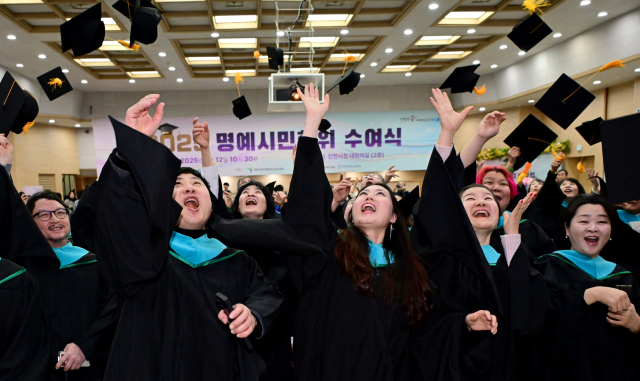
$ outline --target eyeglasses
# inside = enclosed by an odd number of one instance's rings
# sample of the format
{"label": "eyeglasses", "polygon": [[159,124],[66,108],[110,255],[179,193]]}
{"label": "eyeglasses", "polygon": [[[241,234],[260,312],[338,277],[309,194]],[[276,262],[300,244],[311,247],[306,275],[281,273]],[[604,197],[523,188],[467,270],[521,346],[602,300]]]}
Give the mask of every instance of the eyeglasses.
{"label": "eyeglasses", "polygon": [[380,176],[376,174],[368,174],[370,175],[363,176],[362,180],[364,181],[364,180],[377,178],[382,179],[381,176]]}
{"label": "eyeglasses", "polygon": [[63,208],[60,208],[53,211],[41,211],[31,216],[33,217],[37,217],[42,221],[48,221],[51,219],[51,215],[54,214],[60,220],[65,219],[68,215],[69,213],[67,209]]}

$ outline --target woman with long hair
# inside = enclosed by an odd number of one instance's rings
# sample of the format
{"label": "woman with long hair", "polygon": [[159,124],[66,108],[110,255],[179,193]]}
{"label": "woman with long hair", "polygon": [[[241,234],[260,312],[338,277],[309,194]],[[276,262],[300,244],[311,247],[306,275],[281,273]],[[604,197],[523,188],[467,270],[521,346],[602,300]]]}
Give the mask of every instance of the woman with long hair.
{"label": "woman with long hair", "polygon": [[598,194],[576,196],[565,211],[565,232],[571,244],[570,250],[560,250],[541,257],[533,266],[543,275],[549,290],[550,299],[546,309],[546,318],[543,331],[537,343],[538,352],[543,364],[530,370],[539,380],[622,381],[639,380],[640,368],[637,361],[640,356],[640,317],[636,310],[640,305],[640,292],[638,284],[629,271],[617,264],[604,259],[599,255],[612,238],[612,221],[615,217],[615,212]]}
{"label": "woman with long hair", "polygon": [[[329,106],[329,95],[320,103],[318,91],[312,85],[303,92],[298,91],[307,111],[304,132],[298,143],[287,213],[281,221],[270,224],[255,220],[226,222],[219,219],[210,228],[223,240],[242,240],[237,228],[252,226],[251,244],[259,247],[274,246],[280,233],[294,234],[312,246],[302,265],[304,288],[299,307],[294,344],[295,379],[304,380],[408,380],[421,379],[414,372],[423,359],[416,356],[409,342],[420,338],[413,333],[423,329],[433,310],[434,296],[423,263],[413,250],[398,204],[387,185],[375,184],[367,186],[358,193],[349,216],[347,229],[337,233],[330,217],[333,194],[325,173],[323,159],[317,140],[318,127]],[[470,311],[462,317],[465,331],[496,329],[492,316],[486,311]],[[348,195],[349,187],[344,187],[343,192]],[[286,226],[277,228],[280,222]]]}

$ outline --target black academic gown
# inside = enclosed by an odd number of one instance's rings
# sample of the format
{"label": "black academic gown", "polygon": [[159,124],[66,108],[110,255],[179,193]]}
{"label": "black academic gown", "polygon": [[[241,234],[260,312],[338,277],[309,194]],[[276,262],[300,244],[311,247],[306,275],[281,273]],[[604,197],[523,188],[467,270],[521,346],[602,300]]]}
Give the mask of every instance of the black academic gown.
{"label": "black academic gown", "polygon": [[[75,263],[60,269],[60,262],[28,212],[5,171],[0,171],[0,214],[12,224],[6,231],[14,244],[8,245],[9,251],[4,256],[25,267],[28,272],[37,279],[50,334],[50,349],[47,367],[49,371],[48,380],[102,380],[110,345],[117,320],[115,297],[99,276],[95,254],[87,254]],[[91,366],[68,372],[54,369],[59,351],[63,351],[65,346],[72,342],[79,346]]]}
{"label": "black academic gown", "polygon": [[224,293],[232,304],[242,303],[260,315],[263,323],[254,334],[269,333],[271,321],[282,300],[280,295],[264,278],[255,261],[242,251],[227,248],[215,258],[202,264],[188,263],[169,253],[169,240],[183,208],[171,197],[181,162],[163,145],[112,119],[117,141],[117,150],[124,162],[113,153],[102,171],[95,207],[95,233],[101,273],[122,300],[122,309],[104,380],[186,380],[191,381],[215,379],[224,380],[257,380],[265,365],[257,354],[242,344],[218,318],[215,293]]}
{"label": "black academic gown", "polygon": [[539,225],[544,231],[554,242],[558,249],[570,249],[570,242],[566,239],[566,235],[564,227],[563,214],[565,209],[562,204],[566,197],[559,188],[556,182],[556,175],[549,170],[547,177],[536,198],[529,206],[525,212],[523,217]]}
{"label": "black academic gown", "polygon": [[542,359],[541,366],[531,369],[532,379],[550,381],[628,381],[640,379],[640,369],[638,361],[640,357],[640,335],[631,333],[628,329],[621,327],[612,327],[606,320],[608,309],[607,305],[597,302],[589,306],[584,302],[584,293],[586,289],[598,286],[614,288],[618,285],[633,285],[629,296],[636,309],[640,306],[640,290],[637,283],[627,270],[618,265],[606,279],[600,280],[594,278],[559,255],[555,254],[540,258],[534,267],[543,274],[550,295],[544,328],[537,341],[538,352]]}
{"label": "black academic gown", "polygon": [[637,232],[619,218],[616,214],[612,222],[613,229],[610,242],[602,249],[601,256],[607,260],[616,263],[629,270],[636,280],[640,282],[640,233]]}
{"label": "black academic gown", "polygon": [[4,381],[41,381],[46,379],[49,368],[48,363],[50,350],[49,343],[49,331],[39,293],[36,279],[26,272],[24,268],[4,258],[0,262],[0,301],[3,311],[0,315],[0,379]]}
{"label": "black academic gown", "polygon": [[[294,371],[296,380],[347,380],[351,381],[392,380],[414,380],[410,373],[415,367],[414,358],[409,351],[409,342],[412,338],[412,331],[406,328],[407,321],[401,305],[398,300],[387,303],[377,296],[364,296],[357,292],[350,277],[344,273],[334,258],[334,245],[338,235],[330,217],[330,206],[333,195],[325,176],[322,155],[316,139],[302,137],[299,141],[287,211],[282,220],[244,220],[226,221],[218,218],[211,231],[223,242],[247,241],[241,232],[241,228],[253,229],[252,240],[248,244],[285,252],[305,255],[300,271],[302,276],[303,290],[299,305],[294,344]],[[377,274],[376,279],[381,279],[387,269],[382,267]],[[294,242],[288,248],[279,246],[286,240]],[[300,275],[289,272],[292,277]]]}

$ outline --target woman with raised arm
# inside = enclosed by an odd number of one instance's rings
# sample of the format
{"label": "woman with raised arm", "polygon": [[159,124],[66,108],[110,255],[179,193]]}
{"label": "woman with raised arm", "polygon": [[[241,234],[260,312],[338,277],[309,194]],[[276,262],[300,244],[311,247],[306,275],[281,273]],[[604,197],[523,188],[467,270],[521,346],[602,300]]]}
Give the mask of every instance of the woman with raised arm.
{"label": "woman with raised arm", "polygon": [[543,331],[538,340],[537,347],[543,366],[533,368],[530,373],[538,380],[558,381],[562,380],[589,381],[628,381],[640,379],[640,317],[637,312],[640,302],[640,290],[636,281],[626,269],[615,263],[604,260],[599,254],[610,240],[615,212],[598,194],[579,195],[569,204],[565,212],[565,231],[571,243],[571,250],[560,250],[541,257],[533,266],[543,275],[549,290],[550,299],[546,309],[546,317]]}
{"label": "woman with raised arm", "polygon": [[[422,375],[414,373],[423,359],[415,355],[409,342],[418,339],[417,332],[423,329],[432,311],[433,298],[427,274],[419,258],[413,250],[396,201],[390,189],[385,184],[370,184],[360,191],[353,204],[346,230],[337,233],[330,217],[333,194],[325,173],[323,160],[317,139],[318,127],[329,106],[329,95],[321,104],[318,91],[311,86],[303,92],[298,91],[307,111],[304,132],[298,143],[287,213],[279,223],[286,225],[294,234],[317,249],[303,260],[304,291],[301,297],[294,343],[294,371],[296,380],[422,380]],[[271,221],[246,220],[225,221],[218,219],[211,227],[222,241],[237,242],[244,240],[248,244],[260,247],[274,245],[282,236],[261,228]],[[496,329],[491,316],[485,311],[468,311],[458,319],[457,331]],[[236,229],[251,222],[254,229],[250,242]],[[449,344],[446,340],[461,340],[447,335],[440,343],[429,343],[434,353]]]}
{"label": "woman with raised arm", "polygon": [[265,365],[252,348],[250,339],[258,340],[268,332],[283,299],[262,274],[254,259],[243,252],[226,246],[218,240],[209,237],[210,232],[206,228],[213,211],[214,197],[201,174],[191,168],[180,168],[180,161],[163,145],[150,138],[161,124],[164,104],[160,103],[153,118],[149,114],[149,109],[160,97],[152,93],[127,110],[125,125],[112,118],[117,146],[102,171],[94,206],[95,240],[100,269],[104,277],[122,300],[120,318],[104,380],[175,380],[194,381],[215,379],[224,380],[258,380]]}

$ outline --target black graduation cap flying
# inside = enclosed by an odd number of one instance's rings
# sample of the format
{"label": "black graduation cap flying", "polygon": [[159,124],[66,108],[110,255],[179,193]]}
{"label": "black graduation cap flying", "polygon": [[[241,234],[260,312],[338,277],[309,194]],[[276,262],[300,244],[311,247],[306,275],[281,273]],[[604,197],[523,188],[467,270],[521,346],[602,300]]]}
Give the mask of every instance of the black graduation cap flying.
{"label": "black graduation cap flying", "polygon": [[151,44],[155,42],[157,38],[157,27],[162,18],[162,12],[148,0],[118,0],[112,7],[131,20],[130,45],[137,41],[143,44]]}
{"label": "black graduation cap flying", "polygon": [[37,79],[40,85],[50,101],[52,101],[72,91],[73,89],[69,81],[63,73],[61,68],[58,67],[38,77]]}
{"label": "black graduation cap flying", "polygon": [[102,46],[106,32],[104,23],[101,19],[102,15],[101,8],[101,3],[98,3],[60,26],[61,41],[63,53],[72,48],[73,53],[76,57],[88,54]]}
{"label": "black graduation cap flying", "polygon": [[243,75],[238,72],[235,75],[235,80],[238,90],[239,97],[232,101],[233,107],[233,114],[241,120],[251,115],[252,114],[247,101],[244,95],[240,95],[239,84],[244,82]]}
{"label": "black graduation cap flying", "polygon": [[23,90],[19,83],[13,78],[11,74],[7,71],[0,82],[0,102],[4,102],[0,106],[0,133],[7,135],[11,132],[18,134],[26,132],[32,127],[39,112],[39,107],[36,100],[27,90]]}
{"label": "black graduation cap flying", "polygon": [[454,70],[439,88],[442,89],[451,88],[451,94],[467,92],[472,92],[480,77],[475,71],[481,64],[476,65],[472,65],[454,68]]}
{"label": "black graduation cap flying", "polygon": [[514,166],[514,170],[517,170],[527,162],[532,162],[536,158],[557,138],[556,134],[533,115],[529,114],[523,121],[503,142],[510,147],[520,147],[521,155]]}

